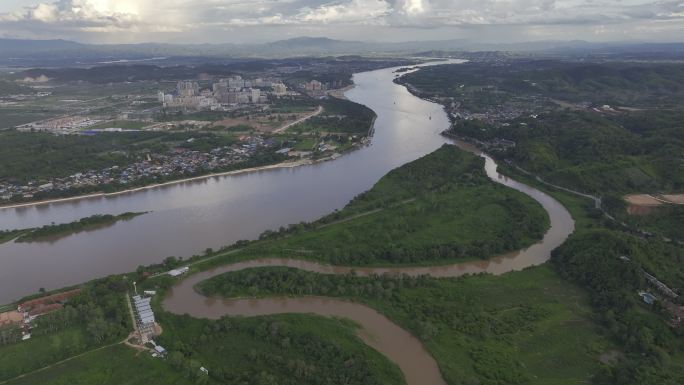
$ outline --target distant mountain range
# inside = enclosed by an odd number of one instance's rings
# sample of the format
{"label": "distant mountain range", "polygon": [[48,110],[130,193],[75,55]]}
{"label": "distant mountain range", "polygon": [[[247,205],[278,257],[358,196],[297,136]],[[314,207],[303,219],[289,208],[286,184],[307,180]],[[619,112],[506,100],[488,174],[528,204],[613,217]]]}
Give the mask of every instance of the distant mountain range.
{"label": "distant mountain range", "polygon": [[15,66],[46,65],[62,65],[66,63],[88,65],[107,63],[143,61],[163,57],[204,57],[215,58],[274,57],[352,55],[402,55],[433,51],[452,52],[475,51],[491,51],[569,53],[569,52],[602,54],[629,53],[653,53],[684,54],[684,43],[594,43],[583,41],[541,41],[505,44],[487,44],[475,43],[460,39],[433,41],[416,41],[389,43],[336,40],[322,37],[300,37],[261,44],[172,44],[152,43],[130,44],[85,44],[64,40],[28,40],[0,39],[0,64]]}

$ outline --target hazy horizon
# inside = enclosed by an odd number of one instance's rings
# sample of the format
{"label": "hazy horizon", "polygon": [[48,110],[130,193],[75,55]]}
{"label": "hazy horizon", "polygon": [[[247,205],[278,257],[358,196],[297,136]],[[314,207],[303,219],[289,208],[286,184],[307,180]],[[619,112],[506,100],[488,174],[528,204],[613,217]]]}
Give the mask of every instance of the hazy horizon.
{"label": "hazy horizon", "polygon": [[87,43],[259,43],[304,36],[323,37],[341,40],[384,42],[463,39],[478,43],[506,43],[551,40],[584,40],[594,42],[667,42],[680,41],[684,33],[684,1],[659,1],[637,0],[614,1],[574,0],[492,0],[486,1],[464,0],[214,0],[169,0],[165,2],[146,0],[6,0],[0,6],[0,37],[26,39],[64,39]]}

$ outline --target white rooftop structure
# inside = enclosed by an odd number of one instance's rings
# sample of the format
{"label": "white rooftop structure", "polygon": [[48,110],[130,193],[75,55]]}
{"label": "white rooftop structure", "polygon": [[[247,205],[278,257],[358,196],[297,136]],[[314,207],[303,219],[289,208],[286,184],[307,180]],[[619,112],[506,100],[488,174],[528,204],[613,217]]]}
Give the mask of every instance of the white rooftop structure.
{"label": "white rooftop structure", "polygon": [[134,301],[135,308],[138,319],[141,324],[145,324],[154,323],[155,319],[153,311],[150,304],[151,298],[143,298],[138,295],[132,297]]}
{"label": "white rooftop structure", "polygon": [[168,273],[170,276],[175,277],[179,276],[189,271],[189,267],[185,266],[187,267],[184,267],[177,269],[170,270]]}

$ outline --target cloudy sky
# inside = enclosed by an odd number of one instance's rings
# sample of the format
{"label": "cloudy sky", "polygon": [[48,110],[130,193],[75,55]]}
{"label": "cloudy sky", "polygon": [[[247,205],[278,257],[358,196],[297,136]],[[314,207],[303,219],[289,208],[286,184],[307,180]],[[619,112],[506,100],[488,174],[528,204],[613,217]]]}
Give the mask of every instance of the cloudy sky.
{"label": "cloudy sky", "polygon": [[373,0],[0,0],[0,37],[33,38],[63,38],[86,42],[119,43],[144,42],[260,42],[300,36],[325,36],[338,39],[384,41],[463,39],[487,42],[502,42],[559,39],[564,40],[580,39],[596,41],[684,41],[684,0]]}

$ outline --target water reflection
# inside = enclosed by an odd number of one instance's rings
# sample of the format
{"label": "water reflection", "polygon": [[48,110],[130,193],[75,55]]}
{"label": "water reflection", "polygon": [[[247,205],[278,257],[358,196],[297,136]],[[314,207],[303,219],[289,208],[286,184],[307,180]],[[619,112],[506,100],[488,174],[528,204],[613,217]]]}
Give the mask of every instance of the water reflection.
{"label": "water reflection", "polygon": [[252,239],[265,230],[296,222],[313,220],[343,206],[357,194],[370,188],[379,178],[390,170],[435,150],[446,141],[438,134],[450,124],[440,106],[414,97],[403,87],[393,83],[393,68],[354,75],[357,86],[346,94],[349,99],[367,105],[378,113],[372,145],[333,161],[290,169],[277,169],[170,185],[137,192],[36,206],[0,210],[0,229],[24,228],[72,221],[95,214],[118,214],[128,211],[152,211],[151,213],[111,227],[87,234],[77,234],[60,240],[52,245],[8,243],[0,246],[0,303],[37,291],[40,286],[49,289],[77,283],[100,276],[133,270],[139,265],[157,262],[168,256],[190,256],[210,247],[215,249],[242,239]]}

